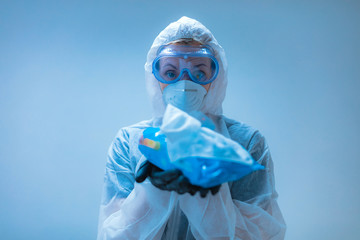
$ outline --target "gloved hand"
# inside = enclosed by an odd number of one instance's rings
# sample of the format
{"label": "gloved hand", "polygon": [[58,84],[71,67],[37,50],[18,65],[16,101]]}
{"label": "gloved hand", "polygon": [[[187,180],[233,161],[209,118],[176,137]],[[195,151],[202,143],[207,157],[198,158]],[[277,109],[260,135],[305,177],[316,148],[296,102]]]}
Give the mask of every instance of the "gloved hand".
{"label": "gloved hand", "polygon": [[164,171],[150,162],[146,160],[143,165],[139,169],[136,176],[136,182],[140,183],[144,181],[148,177],[152,184],[160,189],[170,191],[175,191],[179,194],[189,193],[195,196],[196,192],[200,192],[200,196],[204,198],[210,190],[213,196],[219,191],[221,185],[215,186],[211,188],[203,188],[199,186],[192,185],[189,181],[183,174],[180,170],[177,169]]}

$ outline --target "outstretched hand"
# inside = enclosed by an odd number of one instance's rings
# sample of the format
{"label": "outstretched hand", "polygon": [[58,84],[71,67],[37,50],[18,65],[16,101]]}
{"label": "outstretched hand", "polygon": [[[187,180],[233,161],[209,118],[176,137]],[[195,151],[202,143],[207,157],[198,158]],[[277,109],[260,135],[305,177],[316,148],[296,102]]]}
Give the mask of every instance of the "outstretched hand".
{"label": "outstretched hand", "polygon": [[189,182],[188,178],[185,177],[181,171],[177,169],[164,171],[147,160],[143,164],[139,169],[135,177],[136,182],[140,183],[144,181],[148,176],[151,183],[158,188],[164,190],[171,191],[175,191],[179,194],[189,193],[195,196],[196,192],[200,192],[200,196],[204,198],[208,194],[209,190],[214,196],[220,189],[221,185],[215,186],[211,188],[203,188],[199,186],[193,185]]}

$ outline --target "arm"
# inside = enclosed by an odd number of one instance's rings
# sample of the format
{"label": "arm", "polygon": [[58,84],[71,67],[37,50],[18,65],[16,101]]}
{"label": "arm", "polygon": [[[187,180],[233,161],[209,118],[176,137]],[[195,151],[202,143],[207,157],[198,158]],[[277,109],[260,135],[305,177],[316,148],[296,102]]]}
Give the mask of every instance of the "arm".
{"label": "arm", "polygon": [[240,180],[229,184],[223,184],[218,195],[213,196],[209,195],[202,200],[198,195],[194,197],[186,195],[180,197],[180,206],[190,222],[192,231],[196,239],[283,239],[286,227],[279,208],[276,201],[277,195],[274,185],[274,178],[272,160],[267,146],[263,137],[259,132],[255,132],[251,139],[247,149],[256,161],[266,167],[266,169],[254,172]]}
{"label": "arm", "polygon": [[125,130],[121,130],[110,147],[106,167],[103,196],[100,208],[98,234],[98,240],[123,239],[151,239],[161,235],[176,200],[177,196],[173,193],[162,191],[156,188],[147,180],[142,184],[136,184],[134,174],[135,168],[129,155],[129,137]]}

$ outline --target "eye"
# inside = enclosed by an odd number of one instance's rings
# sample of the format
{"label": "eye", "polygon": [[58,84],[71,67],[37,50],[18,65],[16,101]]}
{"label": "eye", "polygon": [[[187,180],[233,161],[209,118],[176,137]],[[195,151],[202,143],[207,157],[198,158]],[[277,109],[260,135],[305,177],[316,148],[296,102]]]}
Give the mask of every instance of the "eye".
{"label": "eye", "polygon": [[166,77],[170,79],[172,79],[176,77],[176,73],[175,75],[174,71],[166,71],[165,74]]}
{"label": "eye", "polygon": [[202,79],[206,78],[206,73],[200,70],[197,70],[199,71],[194,72],[193,76],[198,80],[204,80]]}

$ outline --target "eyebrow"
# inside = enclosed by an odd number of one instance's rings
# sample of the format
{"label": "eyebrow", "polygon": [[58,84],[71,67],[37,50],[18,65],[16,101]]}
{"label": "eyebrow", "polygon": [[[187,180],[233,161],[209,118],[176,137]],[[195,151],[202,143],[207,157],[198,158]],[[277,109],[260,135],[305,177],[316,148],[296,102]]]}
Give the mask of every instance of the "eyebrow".
{"label": "eyebrow", "polygon": [[195,67],[199,67],[203,66],[208,67],[206,64],[202,63],[200,64],[195,65]]}
{"label": "eyebrow", "polygon": [[171,66],[172,67],[176,69],[177,69],[177,67],[169,63],[165,64],[163,67]]}

